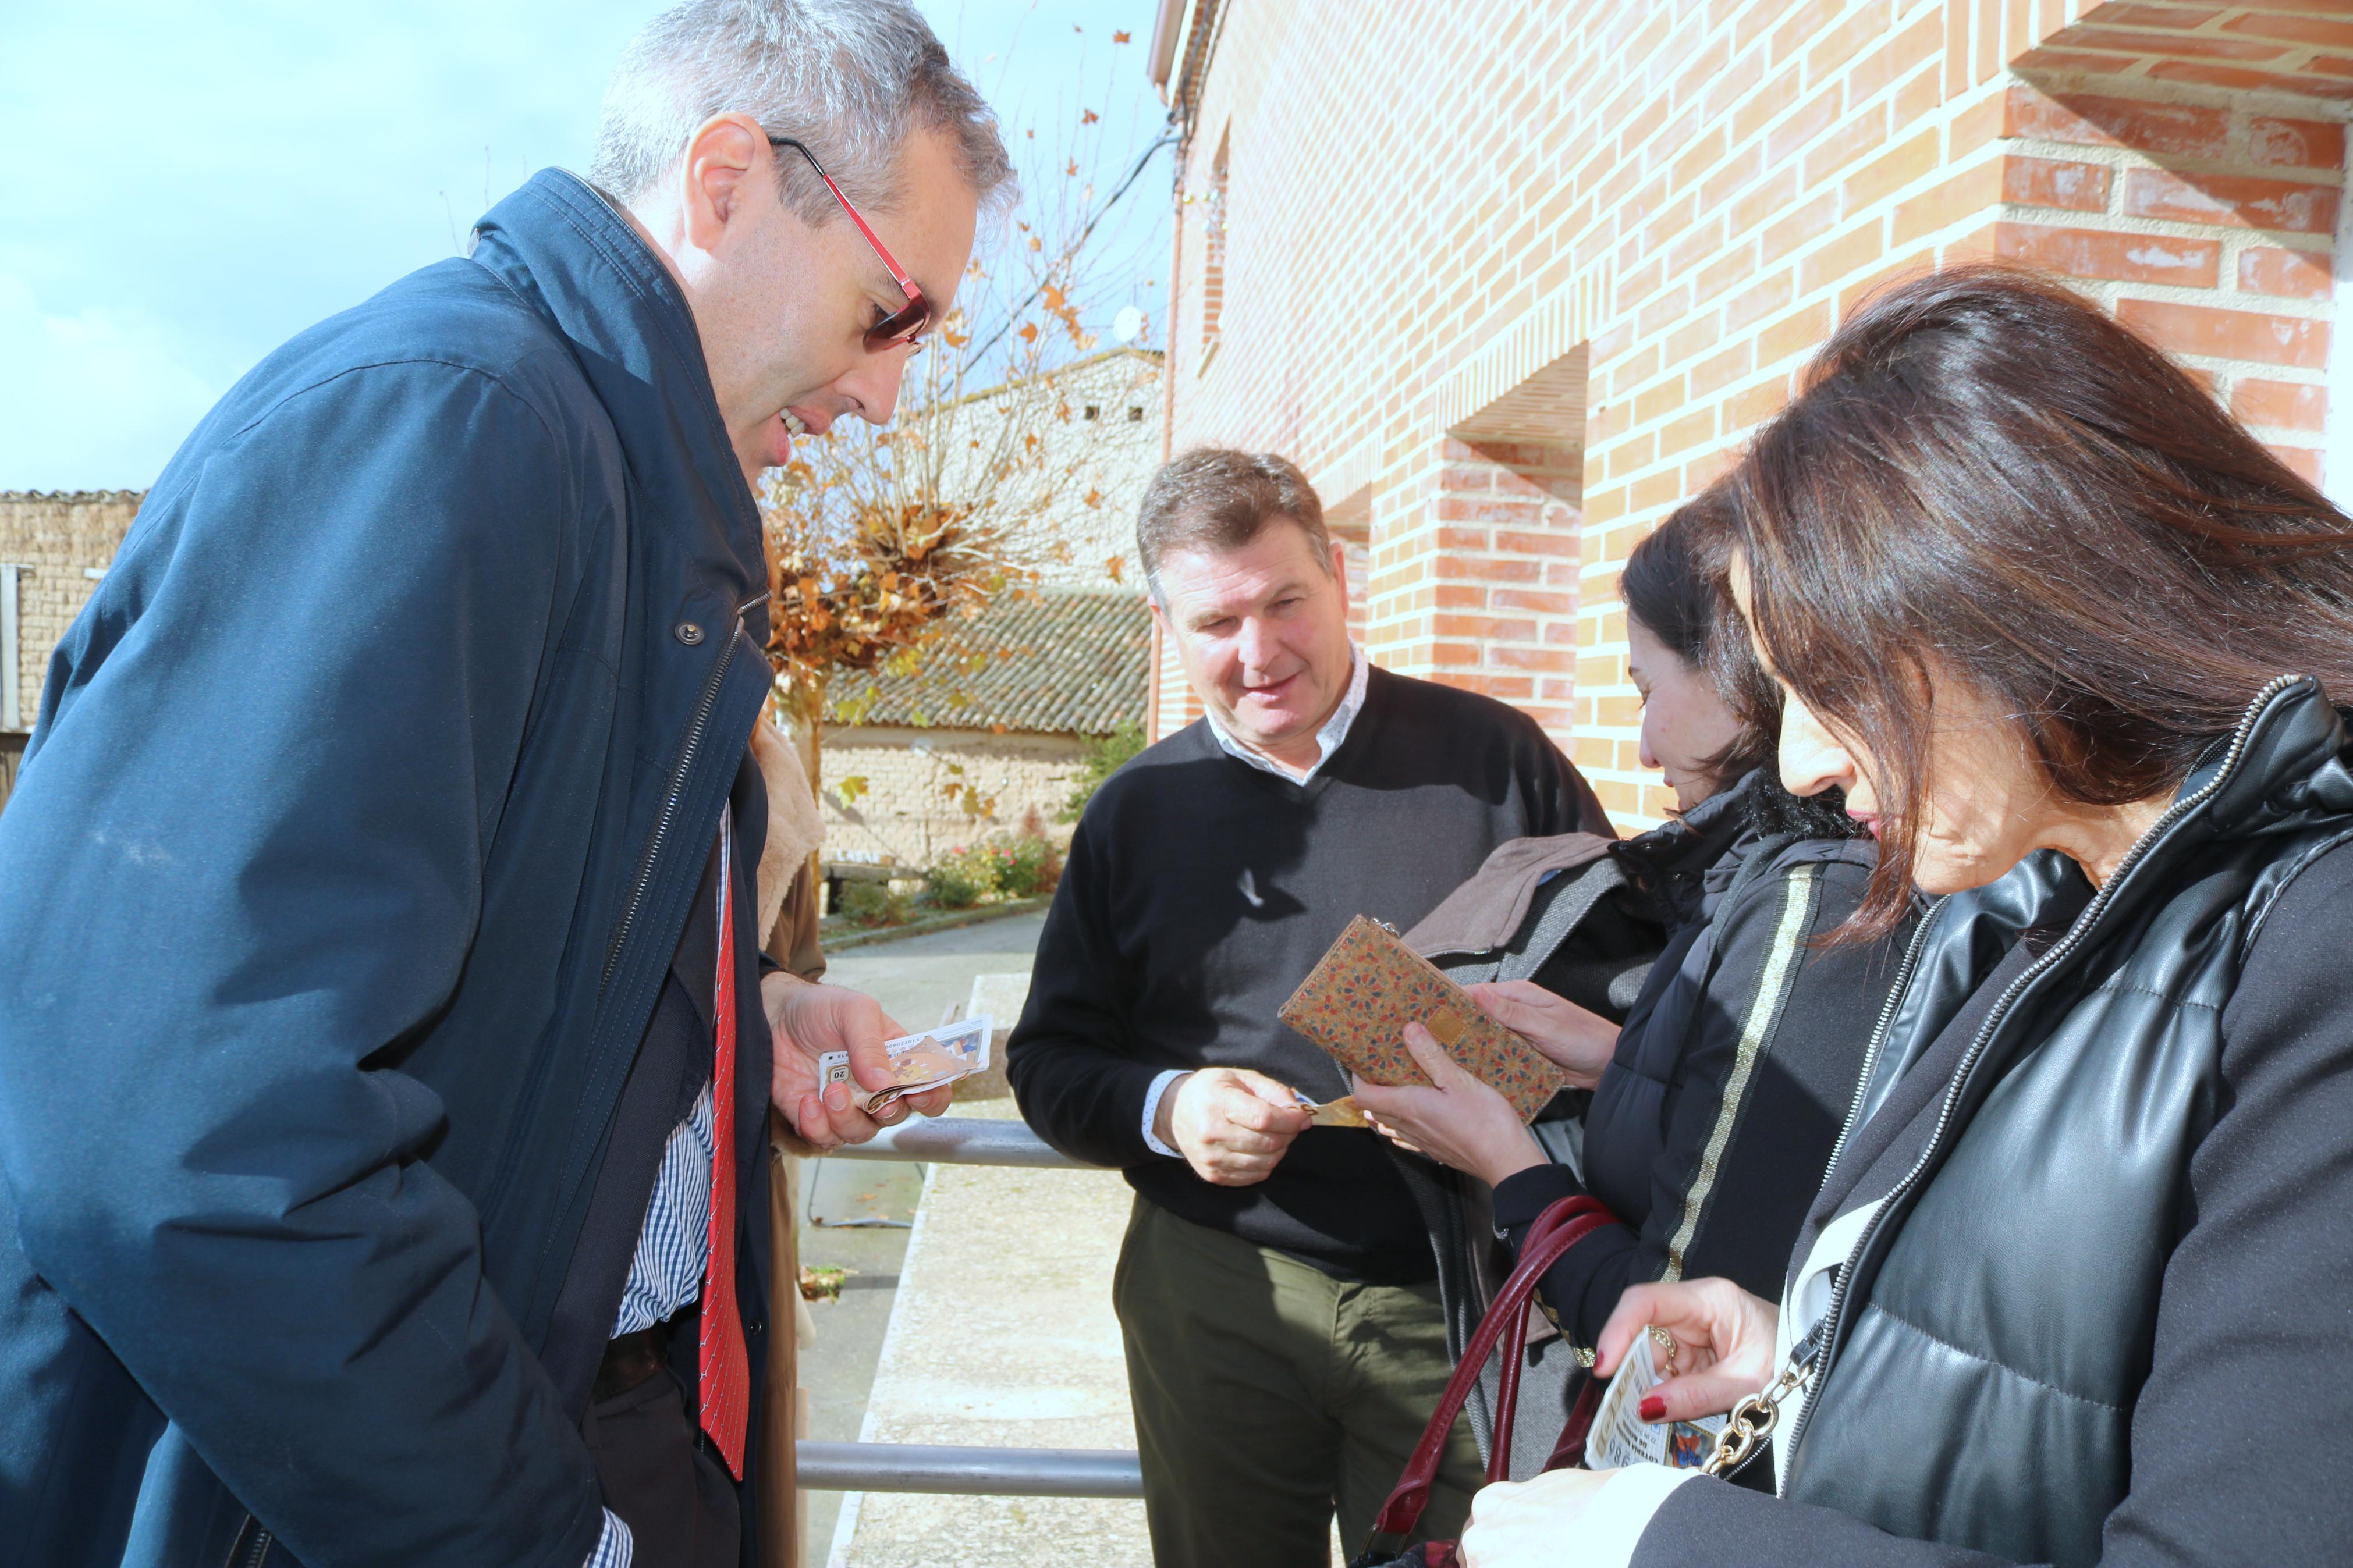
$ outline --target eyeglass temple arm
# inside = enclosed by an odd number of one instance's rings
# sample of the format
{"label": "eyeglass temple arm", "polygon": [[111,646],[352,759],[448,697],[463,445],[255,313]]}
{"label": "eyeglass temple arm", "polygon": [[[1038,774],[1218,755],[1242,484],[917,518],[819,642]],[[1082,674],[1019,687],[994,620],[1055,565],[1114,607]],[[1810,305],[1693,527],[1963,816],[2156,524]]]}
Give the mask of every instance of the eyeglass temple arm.
{"label": "eyeglass temple arm", "polygon": [[771,135],[767,138],[773,145],[792,147],[802,154],[829,190],[849,217],[885,265],[894,280],[912,300],[923,298],[921,289],[898,263],[807,146],[794,139]]}

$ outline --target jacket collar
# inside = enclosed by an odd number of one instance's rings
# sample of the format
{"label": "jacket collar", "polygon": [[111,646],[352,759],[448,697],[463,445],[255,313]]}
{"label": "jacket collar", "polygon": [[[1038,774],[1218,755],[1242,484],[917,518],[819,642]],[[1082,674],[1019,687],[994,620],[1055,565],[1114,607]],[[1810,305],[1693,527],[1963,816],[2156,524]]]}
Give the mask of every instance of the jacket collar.
{"label": "jacket collar", "polygon": [[2175,809],[2200,822],[2210,837],[2233,837],[2305,827],[2318,820],[2353,812],[2353,776],[2343,759],[2347,741],[2342,716],[2311,677],[2283,677],[2272,682],[2247,708],[2234,734],[2217,743],[2181,787]]}
{"label": "jacket collar", "polygon": [[691,574],[724,586],[739,605],[758,599],[746,613],[747,629],[763,644],[766,641],[765,569],[760,516],[723,426],[693,315],[674,279],[633,226],[596,187],[560,168],[541,171],[488,213],[476,226],[471,258],[538,310],[567,342],[584,375],[610,416],[645,516],[690,558]]}
{"label": "jacket collar", "polygon": [[1761,837],[1750,822],[1746,803],[1759,774],[1754,771],[1680,816],[1612,847],[1612,853],[1639,866],[1644,885],[1671,907],[1678,923],[1711,915]]}
{"label": "jacket collar", "polygon": [[[2037,851],[1995,881],[1940,901],[1939,922],[1950,934],[1957,923],[2017,936],[2020,930],[2069,931],[2084,922],[2116,930],[2117,915],[2173,892],[2200,853],[2224,842],[2303,830],[2330,818],[2353,819],[2353,771],[2346,770],[2344,721],[2314,679],[2283,676],[2256,694],[2231,735],[2217,742],[2174,795],[2174,802],[2132,847],[2096,894],[2073,862],[2055,851]],[[1964,943],[1949,935],[1943,946],[1990,950],[1985,940]]]}
{"label": "jacket collar", "polygon": [[2344,722],[2315,679],[2283,675],[2251,700],[2233,733],[2216,743],[2184,782],[2166,813],[2137,840],[2081,918],[2100,920],[2174,889],[2180,872],[2200,853],[2221,843],[2304,830],[2327,819],[2353,817],[2353,775],[2346,766]]}

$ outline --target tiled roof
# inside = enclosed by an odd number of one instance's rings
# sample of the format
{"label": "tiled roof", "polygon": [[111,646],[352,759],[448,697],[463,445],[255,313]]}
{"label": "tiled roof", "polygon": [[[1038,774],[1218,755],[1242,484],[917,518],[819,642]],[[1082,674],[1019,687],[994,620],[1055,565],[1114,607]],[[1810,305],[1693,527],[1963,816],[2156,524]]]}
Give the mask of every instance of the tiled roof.
{"label": "tiled roof", "polygon": [[858,718],[865,725],[920,725],[1017,732],[1099,735],[1142,719],[1146,696],[1149,623],[1143,598],[1134,594],[1050,589],[1011,593],[953,631],[925,655],[922,670],[911,677],[845,675],[831,687],[828,722],[839,723],[844,708],[872,689],[880,698]]}

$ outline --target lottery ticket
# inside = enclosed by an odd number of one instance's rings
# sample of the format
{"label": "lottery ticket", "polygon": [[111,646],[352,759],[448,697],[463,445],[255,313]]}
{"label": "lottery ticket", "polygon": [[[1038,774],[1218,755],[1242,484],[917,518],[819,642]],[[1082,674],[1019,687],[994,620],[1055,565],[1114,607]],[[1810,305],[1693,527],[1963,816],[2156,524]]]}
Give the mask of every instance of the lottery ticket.
{"label": "lottery ticket", "polygon": [[847,1052],[821,1053],[818,1064],[819,1090],[839,1083],[849,1087],[859,1107],[871,1115],[905,1096],[926,1092],[988,1068],[994,1019],[983,1015],[886,1042],[886,1050],[894,1082],[880,1091],[865,1091],[853,1080]]}
{"label": "lottery ticket", "polygon": [[1352,1095],[1319,1103],[1295,1089],[1292,1091],[1299,1107],[1311,1112],[1311,1125],[1368,1128],[1371,1124]]}
{"label": "lottery ticket", "polygon": [[1700,1468],[1711,1455],[1725,1418],[1721,1414],[1694,1422],[1644,1423],[1638,1414],[1642,1396],[1662,1381],[1652,1358],[1653,1342],[1646,1331],[1638,1339],[1602,1397],[1588,1438],[1586,1465],[1597,1470],[1640,1463],[1660,1464],[1677,1468]]}

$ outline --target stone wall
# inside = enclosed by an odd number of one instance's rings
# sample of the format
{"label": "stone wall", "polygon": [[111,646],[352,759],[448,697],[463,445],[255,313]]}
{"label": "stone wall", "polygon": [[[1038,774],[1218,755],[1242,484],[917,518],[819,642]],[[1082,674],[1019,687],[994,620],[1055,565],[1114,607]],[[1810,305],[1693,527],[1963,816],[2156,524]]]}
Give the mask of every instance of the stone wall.
{"label": "stone wall", "polygon": [[0,492],[0,566],[17,566],[16,643],[16,658],[18,729],[29,730],[37,713],[42,682],[49,657],[95,589],[97,578],[112,559],[137,512],[142,492]]}
{"label": "stone wall", "polygon": [[[827,853],[892,854],[902,867],[920,868],[939,853],[1030,822],[1064,842],[1071,828],[1055,821],[1084,756],[1084,743],[1075,737],[1027,734],[1000,735],[976,730],[871,726],[835,731],[824,736],[821,788]],[[993,809],[975,817],[948,797],[947,790],[967,783],[994,802]],[[852,776],[865,780],[865,794],[846,802],[839,785]]]}
{"label": "stone wall", "polygon": [[[1286,451],[1368,531],[1367,646],[1383,667],[1493,693],[1527,708],[1568,749],[1622,825],[1656,820],[1670,800],[1641,768],[1616,575],[1635,542],[1733,462],[1746,435],[1787,403],[1795,373],[1863,295],[1894,278],[1947,262],[2000,256],[2057,271],[2181,360],[2289,464],[2353,496],[2353,476],[2327,473],[2323,452],[2353,453],[2353,352],[2330,359],[2348,111],[2353,113],[2353,15],[2337,0],[1712,0],[1669,5],[1607,0],[1304,0],[1285,6],[1185,0],[1172,95],[1185,122],[1166,372],[1173,447],[1212,441]],[[1157,733],[1198,711],[1166,650],[1157,672]]]}

